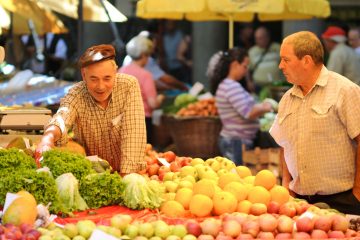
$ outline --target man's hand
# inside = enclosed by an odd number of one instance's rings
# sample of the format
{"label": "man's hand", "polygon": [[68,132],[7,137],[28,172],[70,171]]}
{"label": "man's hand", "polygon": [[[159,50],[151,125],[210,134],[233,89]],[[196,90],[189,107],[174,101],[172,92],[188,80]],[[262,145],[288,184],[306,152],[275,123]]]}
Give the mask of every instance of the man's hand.
{"label": "man's hand", "polygon": [[54,144],[50,141],[47,140],[46,137],[43,137],[41,141],[37,146],[37,147],[35,151],[35,159],[38,169],[40,166],[40,161],[42,157],[43,152],[47,151],[54,147]]}

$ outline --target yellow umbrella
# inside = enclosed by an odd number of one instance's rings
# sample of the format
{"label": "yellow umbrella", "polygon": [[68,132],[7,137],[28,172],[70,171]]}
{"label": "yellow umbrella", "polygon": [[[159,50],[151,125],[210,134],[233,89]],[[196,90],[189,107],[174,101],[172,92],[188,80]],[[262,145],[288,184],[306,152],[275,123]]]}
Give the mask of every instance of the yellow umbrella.
{"label": "yellow umbrella", "polygon": [[251,22],[257,14],[261,21],[282,20],[309,19],[313,17],[328,17],[330,14],[330,6],[327,0],[272,0],[211,0],[182,0],[181,5],[175,0],[140,0],[137,4],[137,16],[143,18],[185,19],[193,21],[203,21],[220,20],[229,21],[229,48],[233,47],[233,21]]}
{"label": "yellow umbrella", "polygon": [[[42,4],[56,12],[60,13],[66,16],[76,19],[78,18],[78,8],[79,0],[38,0]],[[83,21],[102,22],[108,22],[109,19],[100,2],[100,0],[83,0]],[[122,22],[127,21],[127,18],[117,9],[110,3],[106,0],[103,0],[104,4],[108,12],[112,22]]]}
{"label": "yellow umbrella", "polygon": [[[0,0],[0,6],[2,6],[0,11],[0,17],[1,21],[8,19],[10,19],[9,12],[13,13],[12,21],[13,29],[13,34],[29,34],[30,32],[28,25],[28,21],[30,18],[33,22],[36,30],[38,34],[43,34],[47,32],[60,33],[64,33],[68,31],[62,22],[48,9],[42,7],[38,5],[35,1],[23,0]],[[8,21],[1,27],[6,28],[10,28],[10,22]],[[6,14],[1,14],[3,11]]]}

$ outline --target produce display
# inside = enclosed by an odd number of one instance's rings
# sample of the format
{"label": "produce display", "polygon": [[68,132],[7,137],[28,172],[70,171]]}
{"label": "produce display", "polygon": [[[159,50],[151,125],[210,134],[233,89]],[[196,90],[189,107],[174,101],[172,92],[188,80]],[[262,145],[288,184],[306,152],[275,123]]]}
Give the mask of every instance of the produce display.
{"label": "produce display", "polygon": [[217,116],[218,114],[217,108],[215,104],[215,100],[214,98],[210,98],[210,99],[199,100],[199,101],[192,103],[188,104],[187,106],[180,109],[176,114],[178,116],[184,116],[182,117],[189,116],[200,116],[204,117],[211,116]]}
{"label": "produce display", "polygon": [[[206,159],[176,156],[172,151],[158,153],[148,144],[146,148],[146,172],[127,174],[123,177],[116,173],[108,170],[100,172],[95,171],[91,161],[80,155],[65,151],[52,150],[44,154],[43,168],[37,169],[33,159],[22,150],[14,149],[0,149],[0,166],[7,171],[0,171],[0,205],[5,206],[6,193],[13,193],[17,197],[3,210],[0,228],[0,239],[32,239],[49,240],[72,239],[76,240],[89,239],[119,239],[156,240],[160,239],[171,240],[199,240],[264,239],[319,239],[360,238],[359,225],[359,218],[348,219],[345,215],[321,203],[312,205],[303,200],[291,197],[287,189],[278,184],[278,180],[272,172],[266,169],[259,171],[253,175],[249,168],[235,165],[231,160],[220,156]],[[51,221],[39,222],[39,217],[50,216],[40,205],[49,207],[49,211],[61,218],[65,212],[70,216],[76,216],[76,211],[87,210],[89,219],[68,222],[62,225],[58,225]],[[118,205],[128,209],[128,213],[118,214],[109,213],[105,219],[93,222],[91,213],[96,215],[96,209],[111,205]],[[142,217],[136,218],[133,214],[141,211]]]}

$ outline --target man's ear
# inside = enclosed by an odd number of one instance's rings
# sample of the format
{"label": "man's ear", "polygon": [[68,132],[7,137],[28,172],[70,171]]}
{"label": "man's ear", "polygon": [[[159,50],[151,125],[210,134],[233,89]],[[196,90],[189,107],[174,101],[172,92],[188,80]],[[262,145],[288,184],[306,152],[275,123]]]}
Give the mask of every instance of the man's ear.
{"label": "man's ear", "polygon": [[309,66],[309,64],[313,65],[314,63],[314,62],[311,56],[309,55],[305,55],[303,58],[304,64],[307,66]]}
{"label": "man's ear", "polygon": [[83,80],[85,81],[85,72],[84,68],[81,68],[80,71],[82,79]]}

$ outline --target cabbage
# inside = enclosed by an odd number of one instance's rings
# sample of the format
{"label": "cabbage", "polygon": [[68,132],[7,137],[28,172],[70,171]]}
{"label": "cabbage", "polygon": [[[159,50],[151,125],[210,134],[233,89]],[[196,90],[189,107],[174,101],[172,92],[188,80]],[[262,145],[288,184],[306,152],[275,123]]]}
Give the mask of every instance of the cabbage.
{"label": "cabbage", "polygon": [[174,101],[174,106],[179,107],[184,107],[191,103],[198,101],[196,100],[198,99],[194,96],[188,93],[182,93],[177,96]]}
{"label": "cabbage", "polygon": [[72,173],[66,173],[59,176],[55,179],[58,195],[60,200],[63,205],[64,212],[68,213],[76,210],[80,210],[82,211],[88,209],[88,207],[86,203],[82,197],[80,195],[79,190],[79,186],[78,181]]}
{"label": "cabbage", "polygon": [[139,210],[147,208],[150,209],[154,209],[159,208],[164,199],[161,198],[164,192],[164,188],[158,181],[152,180],[147,180],[142,176],[135,173],[131,173],[122,178],[125,185],[125,189],[122,195],[122,204],[131,209],[135,209]]}

